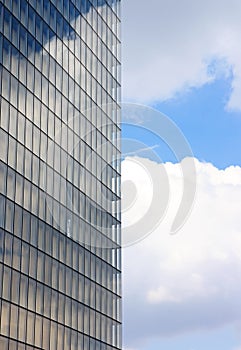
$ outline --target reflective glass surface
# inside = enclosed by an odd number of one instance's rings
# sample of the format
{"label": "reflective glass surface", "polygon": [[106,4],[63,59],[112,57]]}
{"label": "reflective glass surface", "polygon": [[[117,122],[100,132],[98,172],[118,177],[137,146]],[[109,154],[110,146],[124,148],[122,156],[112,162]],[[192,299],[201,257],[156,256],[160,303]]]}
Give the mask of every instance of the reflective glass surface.
{"label": "reflective glass surface", "polygon": [[120,0],[0,0],[0,219],[0,349],[90,350],[121,349],[121,284],[120,176]]}

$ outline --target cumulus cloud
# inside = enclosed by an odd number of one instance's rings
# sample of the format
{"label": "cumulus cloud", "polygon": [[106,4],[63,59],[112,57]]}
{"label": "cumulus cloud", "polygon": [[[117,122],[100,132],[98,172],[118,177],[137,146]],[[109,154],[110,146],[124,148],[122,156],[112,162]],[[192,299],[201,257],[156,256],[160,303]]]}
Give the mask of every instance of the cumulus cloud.
{"label": "cumulus cloud", "polygon": [[240,19],[241,5],[240,0],[218,0],[195,2],[188,0],[181,1],[175,0],[159,0],[143,1],[134,0],[123,2],[123,75],[124,97],[128,99],[146,103],[169,99],[192,88],[197,88],[213,81],[221,75],[231,79],[230,95],[227,104],[227,108],[241,110],[241,48],[239,44],[241,33],[241,23]]}
{"label": "cumulus cloud", "polygon": [[[126,347],[138,347],[139,342],[155,337],[171,336],[181,333],[197,330],[206,330],[230,325],[239,326],[241,322],[241,279],[240,275],[241,267],[241,219],[240,215],[241,199],[241,167],[233,166],[221,171],[209,163],[203,163],[195,159],[197,174],[197,193],[195,203],[191,214],[188,220],[181,230],[175,235],[168,234],[180,200],[182,191],[181,182],[180,164],[166,163],[162,165],[152,162],[154,167],[164,166],[170,182],[170,203],[163,221],[149,236],[139,243],[124,250],[123,268],[124,272],[124,326]],[[130,158],[123,162],[123,171],[128,173],[133,179],[140,177],[136,183],[136,197],[139,192],[138,186],[143,186],[141,180],[142,174],[135,172],[135,167],[128,166]],[[130,211],[132,221],[139,218],[139,204],[143,210],[143,205],[149,205],[149,200],[135,201]],[[128,209],[123,217],[123,225],[128,224]],[[147,160],[138,157],[138,161],[148,166]],[[148,192],[148,182],[147,187],[142,193]],[[125,208],[125,197],[122,202]]]}

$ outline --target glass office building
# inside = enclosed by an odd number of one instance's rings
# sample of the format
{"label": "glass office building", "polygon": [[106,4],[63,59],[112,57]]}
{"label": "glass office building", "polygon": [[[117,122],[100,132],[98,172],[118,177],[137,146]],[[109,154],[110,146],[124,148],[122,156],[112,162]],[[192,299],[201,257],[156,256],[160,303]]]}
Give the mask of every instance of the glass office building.
{"label": "glass office building", "polygon": [[120,207],[120,109],[119,105],[120,83],[120,54],[119,50],[120,0],[0,0],[0,229],[0,350],[31,350],[35,349],[56,350],[108,350],[121,348],[121,294],[120,281],[121,264]]}

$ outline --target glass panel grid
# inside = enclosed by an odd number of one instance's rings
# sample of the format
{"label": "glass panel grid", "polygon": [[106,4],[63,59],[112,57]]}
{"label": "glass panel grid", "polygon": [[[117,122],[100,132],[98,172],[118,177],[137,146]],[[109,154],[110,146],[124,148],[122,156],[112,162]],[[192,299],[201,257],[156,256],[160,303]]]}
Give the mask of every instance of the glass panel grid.
{"label": "glass panel grid", "polygon": [[119,70],[120,63],[119,48],[120,6],[119,1],[100,1],[0,0],[0,58],[1,92],[0,109],[0,165],[1,180],[0,209],[0,349],[121,349],[121,315],[120,270],[121,266],[119,204],[120,199],[119,96],[120,79]]}

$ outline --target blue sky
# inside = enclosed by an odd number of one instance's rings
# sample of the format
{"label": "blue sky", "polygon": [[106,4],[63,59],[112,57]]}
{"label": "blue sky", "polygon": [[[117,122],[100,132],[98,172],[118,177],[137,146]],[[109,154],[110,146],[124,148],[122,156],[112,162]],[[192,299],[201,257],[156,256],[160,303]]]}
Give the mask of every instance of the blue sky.
{"label": "blue sky", "polygon": [[[124,249],[124,345],[127,350],[161,350],[241,350],[241,313],[238,298],[241,287],[240,271],[241,265],[241,257],[237,250],[240,246],[241,224],[240,218],[241,170],[241,51],[238,39],[241,35],[241,27],[240,23],[241,5],[239,1],[233,0],[220,2],[216,0],[199,2],[170,0],[153,0],[149,3],[134,1],[123,3],[123,102],[129,101],[153,107],[174,121],[188,140],[194,156],[197,160],[197,197],[193,212],[179,235],[171,240],[164,235],[168,224],[164,223],[154,232],[153,236],[134,246]],[[138,128],[123,124],[123,139],[137,139],[140,143],[139,148],[152,147],[163,162],[178,163],[172,153],[160,140],[149,133],[141,133]],[[176,168],[170,164],[165,166],[171,183],[178,193]],[[140,175],[124,163],[124,176],[128,172],[133,181]],[[143,151],[136,152],[136,156],[156,160]],[[141,160],[147,170],[149,165]],[[171,206],[169,220],[173,214]],[[155,131],[155,120],[152,126]],[[141,186],[145,186],[145,179]],[[145,197],[140,202],[145,202]]]}
{"label": "blue sky", "polygon": [[174,350],[178,349],[183,350],[207,350],[222,349],[235,348],[239,343],[237,342],[238,334],[238,329],[236,332],[231,328],[227,327],[207,332],[195,332],[192,334],[186,334],[169,339],[170,338],[163,339],[161,343],[157,340],[153,340],[147,348],[148,350],[152,350],[161,349],[162,346],[166,350]]}
{"label": "blue sky", "polygon": [[219,168],[224,168],[231,165],[241,165],[241,159],[240,155],[241,145],[241,113],[237,111],[235,112],[227,111],[225,107],[225,103],[230,92],[230,80],[220,79],[210,84],[208,84],[198,89],[194,89],[185,95],[178,98],[155,105],[155,107],[170,117],[180,128],[188,140],[196,157],[201,160],[211,162]]}
{"label": "blue sky", "polygon": [[[241,165],[241,159],[240,155],[241,145],[241,112],[227,110],[226,105],[227,97],[230,93],[230,80],[218,79],[217,81],[207,84],[200,88],[193,89],[182,95],[163,102],[157,102],[148,104],[163,113],[176,123],[187,139],[191,147],[195,157],[202,161],[211,162],[220,169],[226,168],[231,165]],[[168,149],[164,149],[160,146],[156,150],[164,161],[176,161]],[[154,137],[137,135],[137,131],[134,131],[137,138],[150,146],[157,143]],[[123,124],[123,138],[133,137],[133,128]]]}

